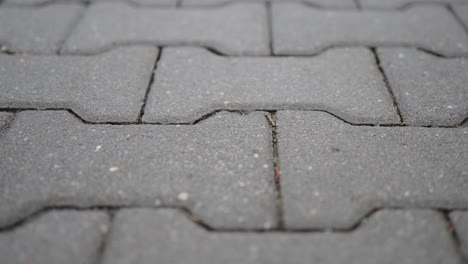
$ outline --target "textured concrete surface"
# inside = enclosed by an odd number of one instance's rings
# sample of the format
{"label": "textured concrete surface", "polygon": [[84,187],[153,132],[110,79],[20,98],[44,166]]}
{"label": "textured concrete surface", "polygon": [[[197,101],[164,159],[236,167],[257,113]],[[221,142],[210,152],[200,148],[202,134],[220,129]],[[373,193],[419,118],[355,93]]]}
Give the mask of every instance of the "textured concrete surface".
{"label": "textured concrete surface", "polygon": [[281,186],[284,209],[285,224],[289,228],[348,228],[358,223],[360,219],[374,209],[394,207],[441,208],[447,209],[468,207],[468,151],[468,128],[372,127],[352,126],[326,113],[316,112],[280,111],[278,115],[278,139],[279,157],[281,164]]}
{"label": "textured concrete surface", "polygon": [[468,211],[455,211],[450,214],[450,218],[453,224],[454,231],[456,231],[457,237],[459,242],[461,246],[461,250],[464,255],[465,258],[468,259]]}
{"label": "textured concrete surface", "polygon": [[455,255],[454,247],[442,217],[437,213],[429,211],[404,212],[400,211],[382,211],[377,213],[355,230],[348,233],[266,233],[224,233],[208,232],[193,223],[182,213],[171,210],[134,210],[122,210],[117,214],[110,236],[110,242],[104,254],[104,263],[154,263],[155,258],[161,263],[224,263],[228,264],[241,263],[251,264],[258,263],[292,263],[322,263],[326,264],[347,263],[364,264],[371,263],[460,263]]}
{"label": "textured concrete surface", "polygon": [[298,4],[288,3],[274,3],[272,7],[273,35],[273,49],[275,54],[316,54],[329,47],[344,46],[409,46],[421,48],[449,56],[462,55],[468,55],[468,37],[463,28],[444,6],[430,5],[413,6],[402,11],[371,11],[365,12],[355,11],[323,10]]}
{"label": "textured concrete surface", "polygon": [[82,10],[82,6],[75,4],[58,4],[54,5],[49,5],[35,9],[8,7],[0,7],[0,14],[0,46],[13,52],[30,53],[44,53],[51,54],[56,53],[67,36],[67,34],[70,29]]}
{"label": "textured concrete surface", "polygon": [[15,229],[6,231],[0,233],[0,250],[1,262],[7,264],[26,264],[30,263],[45,264],[61,264],[65,263],[76,264],[82,264],[93,263],[97,260],[104,235],[107,233],[110,226],[108,215],[102,212],[63,210],[58,211],[49,211],[29,220],[19,227]]}
{"label": "textured concrete surface", "polygon": [[72,110],[85,120],[93,122],[136,122],[140,114],[146,91],[149,85],[153,66],[156,60],[158,49],[151,47],[134,47],[117,48],[99,55],[89,56],[21,56],[0,55],[0,108],[64,108]]}
{"label": "textured concrete surface", "polygon": [[244,116],[234,113],[220,113],[216,116],[194,126],[120,125],[88,125],[81,122],[72,115],[64,111],[26,111],[17,114],[9,128],[0,139],[0,166],[2,170],[2,184],[4,191],[0,193],[0,226],[13,223],[45,207],[52,206],[72,206],[79,207],[102,206],[174,206],[185,207],[214,227],[225,228],[272,228],[276,223],[270,129],[262,113],[254,113]]}
{"label": "textured concrete surface", "polygon": [[[399,123],[399,118],[384,83],[383,78],[376,66],[374,57],[369,50],[361,48],[341,49],[331,50],[316,57],[308,58],[240,58],[222,57],[200,48],[168,48],[163,51],[144,115],[143,120],[149,122],[172,123],[190,123],[211,112],[224,109],[245,110],[305,109],[314,110],[326,110],[355,123],[376,123],[395,124]],[[330,74],[336,71],[341,75]]]}
{"label": "textured concrete surface", "polygon": [[121,3],[97,3],[90,6],[84,17],[67,40],[64,47],[64,52],[80,53],[98,51],[119,44],[151,43],[157,45],[196,45],[207,46],[225,54],[236,55],[265,55],[269,53],[268,29],[266,15],[266,9],[264,5],[253,3],[236,4],[207,10],[191,9],[144,9]]}
{"label": "textured concrete surface", "polygon": [[464,58],[442,58],[420,51],[413,49],[387,49],[383,48],[378,50],[379,57],[384,70],[391,86],[404,121],[407,125],[442,126],[454,126],[459,124],[468,117],[468,59]]}
{"label": "textured concrete surface", "polygon": [[[273,0],[269,1],[265,0],[253,0],[253,2],[257,1],[258,2],[295,2],[293,1],[300,2],[304,2],[311,5],[326,8],[335,8],[352,9],[356,9],[355,0],[303,0],[305,1],[299,0]],[[252,0],[182,0],[182,7],[201,6],[207,6],[220,5],[238,2],[252,2]],[[153,0],[147,0],[150,1],[155,1]]]}

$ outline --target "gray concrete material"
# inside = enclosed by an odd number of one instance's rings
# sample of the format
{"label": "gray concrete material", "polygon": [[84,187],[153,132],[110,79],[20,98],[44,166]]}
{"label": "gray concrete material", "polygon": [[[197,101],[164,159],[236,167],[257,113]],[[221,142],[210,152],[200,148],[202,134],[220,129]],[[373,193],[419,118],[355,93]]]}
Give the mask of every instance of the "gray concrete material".
{"label": "gray concrete material", "polygon": [[442,58],[420,51],[413,49],[378,49],[379,57],[402,115],[404,122],[409,125],[440,126],[454,126],[459,124],[468,117],[468,58]]}
{"label": "gray concrete material", "polygon": [[178,0],[91,0],[94,2],[108,2],[112,3],[119,2],[127,2],[127,3],[139,6],[150,7],[171,7],[175,8],[177,5]]}
{"label": "gray concrete material", "polygon": [[138,263],[143,264],[156,263],[190,263],[199,264],[216,263],[235,264],[240,263],[251,264],[258,263],[281,264],[288,263],[292,264],[319,263],[327,264],[406,263],[461,263],[459,260],[443,219],[440,214],[430,211],[382,211],[377,213],[355,230],[345,233],[322,232],[312,233],[230,233],[208,232],[197,226],[181,213],[173,210],[154,210],[134,209],[119,211],[116,216],[107,249],[104,253],[103,263],[121,264]]}
{"label": "gray concrete material", "polygon": [[10,51],[22,53],[35,53],[52,54],[57,52],[71,29],[71,27],[78,17],[81,12],[83,7],[77,4],[55,4],[37,8],[28,8],[4,7],[0,8],[0,45]]}
{"label": "gray concrete material", "polygon": [[468,30],[468,4],[466,4],[460,5],[462,4],[457,5],[453,4],[455,5],[451,5],[455,13],[461,21],[463,23],[464,23],[466,29]]}
{"label": "gray concrete material", "polygon": [[346,123],[326,113],[317,112],[282,111],[277,113],[279,159],[281,168],[281,186],[286,226],[293,229],[312,228],[348,228],[358,223],[361,218],[373,210],[379,208],[426,208],[463,209],[468,208],[468,152],[468,128],[379,127],[355,126]]}
{"label": "gray concrete material", "polygon": [[261,2],[304,2],[313,5],[326,8],[335,8],[352,9],[356,9],[355,0],[297,0],[182,0],[182,7],[199,7],[219,5],[227,4],[237,2],[250,2],[254,1]]}
{"label": "gray concrete material", "polygon": [[31,8],[43,6],[43,5],[64,4],[74,3],[77,4],[85,4],[86,0],[3,0],[2,5],[2,6],[13,7],[31,7]]}
{"label": "gray concrete material", "polygon": [[434,4],[457,4],[468,3],[468,0],[358,0],[362,8],[373,8],[377,9],[386,8],[396,9],[400,8],[404,8],[410,5]]}
{"label": "gray concrete material", "polygon": [[59,211],[49,211],[14,228],[15,229],[0,232],[0,250],[1,262],[7,264],[61,264],[65,263],[76,264],[83,264],[96,263],[103,236],[109,230],[109,217],[103,212],[61,210]]}
{"label": "gray concrete material", "polygon": [[460,244],[461,250],[467,260],[468,258],[468,211],[456,211],[451,213],[450,214],[450,218],[453,224],[453,228],[455,228],[454,232],[455,231]]}
{"label": "gray concrete material", "polygon": [[187,208],[214,227],[221,228],[269,228],[276,225],[275,189],[274,191],[270,126],[261,112],[244,115],[222,112],[194,126],[122,125],[94,125],[84,124],[66,111],[25,111],[17,114],[9,128],[0,139],[0,167],[3,173],[0,184],[5,189],[0,194],[0,226],[13,223],[46,206],[74,206],[79,207],[102,206],[175,206]]}
{"label": "gray concrete material", "polygon": [[316,54],[329,47],[342,46],[408,46],[421,48],[449,56],[468,55],[468,36],[461,25],[445,7],[437,5],[428,5],[414,6],[401,11],[370,11],[364,12],[345,10],[340,10],[327,11],[292,3],[274,3],[272,7],[273,29],[273,48],[275,54]]}
{"label": "gray concrete material", "polygon": [[136,122],[139,116],[146,92],[148,88],[158,51],[157,48],[132,46],[117,48],[102,54],[90,56],[22,56],[0,55],[0,108],[64,108],[71,109],[84,119],[93,122]]}
{"label": "gray concrete material", "polygon": [[91,52],[115,45],[133,43],[151,43],[157,45],[198,45],[207,46],[229,55],[269,55],[269,44],[266,11],[266,7],[260,3],[243,3],[209,9],[190,9],[156,8],[146,9],[135,7],[122,3],[97,3],[90,6],[84,17],[78,25],[71,37],[66,41],[64,51],[75,53]]}
{"label": "gray concrete material", "polygon": [[143,120],[149,122],[174,123],[190,123],[211,112],[222,109],[251,110],[266,109],[270,110],[283,109],[317,109],[326,110],[342,117],[351,122],[360,123],[384,123],[399,124],[399,118],[372,54],[368,49],[362,48],[336,49],[330,50],[316,57],[298,58],[236,58],[219,56],[200,48],[182,48],[165,48],[160,59],[151,91],[149,95]]}

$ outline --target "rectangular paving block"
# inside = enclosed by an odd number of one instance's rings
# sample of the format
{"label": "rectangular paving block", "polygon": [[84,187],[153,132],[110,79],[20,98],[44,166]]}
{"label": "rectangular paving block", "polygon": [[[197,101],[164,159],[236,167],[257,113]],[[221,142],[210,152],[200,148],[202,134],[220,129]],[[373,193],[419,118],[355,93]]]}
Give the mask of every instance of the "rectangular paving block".
{"label": "rectangular paving block", "polygon": [[351,122],[362,123],[399,123],[399,118],[376,64],[375,59],[370,50],[364,48],[334,49],[315,57],[299,58],[236,58],[219,56],[200,48],[179,48],[164,48],[155,74],[155,78],[148,99],[143,120],[147,122],[174,123],[190,123],[211,112],[224,109],[247,110],[305,109],[312,110],[327,110]]}
{"label": "rectangular paving block", "polygon": [[378,208],[464,208],[468,208],[468,140],[468,128],[377,127],[350,125],[326,113],[319,112],[282,111],[277,113],[279,159],[281,168],[281,186],[286,226],[293,229],[312,228],[348,228],[353,226],[365,215]]}
{"label": "rectangular paving block", "polygon": [[122,3],[97,3],[91,5],[71,36],[65,43],[64,52],[80,53],[91,52],[108,48],[114,45],[142,43],[149,43],[157,45],[198,45],[210,47],[222,53],[233,55],[269,55],[269,44],[266,11],[266,7],[259,3],[249,3],[237,4],[209,9],[201,9],[141,8]]}
{"label": "rectangular paving block", "polygon": [[468,36],[461,25],[445,7],[437,5],[423,5],[411,7],[404,10],[392,11],[368,11],[364,12],[348,10],[322,10],[293,3],[274,3],[272,7],[273,31],[273,48],[275,54],[316,54],[327,48],[339,46],[407,46],[422,48],[433,52],[449,56],[468,55]]}
{"label": "rectangular paving block", "polygon": [[116,264],[139,263],[143,264],[158,263],[192,263],[196,264],[215,263],[235,264],[239,263],[248,264],[266,263],[273,264],[301,264],[312,263],[335,264],[415,263],[460,263],[454,245],[447,231],[444,219],[437,213],[430,211],[382,211],[377,213],[355,230],[344,233],[323,232],[309,233],[236,233],[208,232],[192,222],[182,213],[172,210],[156,210],[134,209],[119,211],[116,215],[102,263]]}
{"label": "rectangular paving block", "polygon": [[0,166],[3,170],[0,185],[5,189],[0,194],[0,226],[11,224],[45,207],[58,206],[88,207],[95,206],[174,206],[187,208],[212,226],[220,228],[272,228],[276,223],[275,190],[273,180],[271,130],[263,114],[259,112],[246,115],[222,112],[194,126],[122,125],[91,125],[83,123],[66,111],[24,111],[17,114],[9,128],[0,138]]}
{"label": "rectangular paving block", "polygon": [[85,120],[95,122],[136,122],[140,114],[146,91],[147,91],[158,52],[155,47],[142,47],[134,46],[117,48],[102,54],[90,56],[22,56],[0,55],[0,108],[66,108],[72,110]]}
{"label": "rectangular paving block", "polygon": [[395,9],[400,8],[404,8],[410,5],[431,4],[451,4],[468,3],[468,1],[466,0],[358,0],[360,3],[361,7],[366,8],[391,8]]}
{"label": "rectangular paving block", "polygon": [[378,49],[379,57],[383,68],[388,79],[403,118],[404,122],[409,125],[454,126],[463,122],[468,116],[468,59],[464,58],[442,58],[420,51],[413,49],[388,49]]}
{"label": "rectangular paving block", "polygon": [[450,218],[453,224],[454,231],[455,231],[458,239],[460,243],[461,250],[467,260],[468,258],[468,211],[456,211],[451,213],[450,214]]}
{"label": "rectangular paving block", "polygon": [[[297,2],[301,1],[312,5],[329,8],[352,8],[352,9],[356,8],[354,0],[304,0],[306,1],[298,0],[182,0],[182,7],[203,6],[207,6],[220,5],[232,3],[237,2],[256,2],[254,1],[263,2],[292,2],[296,1]],[[147,0],[150,1],[155,1],[153,0]]]}
{"label": "rectangular paving block", "polygon": [[3,48],[13,52],[45,53],[46,54],[56,53],[69,33],[73,24],[77,19],[83,7],[77,4],[54,4],[36,8],[27,8],[5,7],[0,8],[0,44]]}
{"label": "rectangular paving block", "polygon": [[96,263],[104,234],[109,230],[109,218],[106,213],[101,212],[64,210],[59,211],[49,211],[25,222],[11,230],[0,231],[0,254],[1,262],[7,264],[59,264],[68,263],[73,264]]}

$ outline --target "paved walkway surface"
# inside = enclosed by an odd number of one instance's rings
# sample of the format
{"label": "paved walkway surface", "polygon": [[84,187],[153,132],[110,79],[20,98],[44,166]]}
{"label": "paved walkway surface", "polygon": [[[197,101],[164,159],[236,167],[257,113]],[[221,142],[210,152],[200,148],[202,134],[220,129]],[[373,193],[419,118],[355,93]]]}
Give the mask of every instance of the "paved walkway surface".
{"label": "paved walkway surface", "polygon": [[208,0],[2,0],[0,10],[0,263],[71,264],[193,263],[198,264],[302,264],[311,263],[334,264],[468,264],[468,0],[274,0],[270,1]]}

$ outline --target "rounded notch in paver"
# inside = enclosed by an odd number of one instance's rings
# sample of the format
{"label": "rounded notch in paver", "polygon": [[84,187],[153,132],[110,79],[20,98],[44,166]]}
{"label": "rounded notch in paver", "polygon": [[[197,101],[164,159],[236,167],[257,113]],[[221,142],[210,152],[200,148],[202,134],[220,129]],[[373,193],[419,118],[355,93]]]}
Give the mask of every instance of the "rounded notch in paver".
{"label": "rounded notch in paver", "polygon": [[414,49],[402,49],[380,48],[378,52],[382,65],[405,123],[411,126],[455,126],[461,124],[468,116],[468,58],[442,58]]}
{"label": "rounded notch in paver", "polygon": [[98,206],[145,206],[149,207],[172,206],[187,208],[211,226],[219,228],[270,228],[276,225],[275,189],[273,184],[272,167],[271,130],[262,113],[255,113],[244,115],[222,112],[194,126],[126,125],[92,125],[83,123],[66,111],[25,111],[17,114],[10,127],[0,139],[0,166],[3,175],[0,179],[5,191],[0,194],[0,226],[12,224],[43,208],[53,206],[93,207]]}
{"label": "rounded notch in paver", "polygon": [[98,256],[103,237],[110,227],[109,218],[107,214],[103,212],[62,210],[58,211],[50,211],[43,213],[36,217],[25,222],[11,230],[2,230],[0,233],[0,254],[2,263],[15,264],[25,264],[29,263],[44,264],[59,264],[68,263],[72,264],[95,263]]}
{"label": "rounded notch in paver", "polygon": [[448,56],[462,56],[468,54],[468,35],[462,26],[444,6],[436,5],[421,5],[413,6],[404,10],[384,11],[368,11],[364,12],[349,10],[321,10],[294,3],[272,3],[273,35],[273,46],[274,54],[287,55],[295,55],[316,54],[330,47],[345,46],[371,46],[375,47],[390,46],[408,46],[420,48]]}
{"label": "rounded notch in paver", "polygon": [[91,6],[70,37],[65,43],[63,51],[67,53],[85,53],[98,51],[116,45],[141,43],[159,45],[196,45],[207,46],[217,50],[222,53],[232,55],[269,55],[269,48],[268,31],[266,13],[266,7],[260,3],[244,3],[234,4],[217,8],[203,9],[140,8],[121,3],[96,3]]}
{"label": "rounded notch in paver", "polygon": [[119,211],[116,215],[109,242],[104,253],[103,262],[115,264],[124,263],[154,263],[155,258],[159,263],[192,263],[196,264],[215,263],[235,264],[239,263],[252,264],[260,263],[281,264],[298,264],[313,263],[336,264],[413,263],[440,263],[461,264],[443,218],[436,212],[419,210],[411,211],[380,211],[371,216],[370,219],[354,230],[345,233],[333,232],[292,233],[288,232],[262,233],[244,233],[208,232],[190,221],[184,214],[173,210],[128,209]]}
{"label": "rounded notch in paver", "polygon": [[104,53],[90,56],[79,55],[75,56],[35,56],[0,55],[0,108],[20,109],[25,108],[42,109],[46,108],[65,109],[71,109],[86,121],[95,122],[134,122],[138,120],[145,95],[148,88],[158,51],[155,47],[132,46],[116,48]]}
{"label": "rounded notch in paver", "polygon": [[295,229],[312,228],[350,228],[359,222],[365,215],[378,208],[467,208],[468,204],[468,165],[466,161],[468,157],[468,128],[379,127],[350,125],[326,113],[317,112],[281,111],[277,113],[279,159],[281,163],[281,185],[286,227]]}
{"label": "rounded notch in paver", "polygon": [[63,42],[69,33],[72,25],[77,19],[79,15],[83,10],[83,5],[68,3],[70,4],[57,4],[34,8],[0,7],[0,46],[4,46],[7,50],[18,53],[53,54],[58,52]]}
{"label": "rounded notch in paver", "polygon": [[226,57],[216,55],[202,48],[165,48],[162,52],[143,118],[144,122],[171,123],[192,123],[206,115],[218,110],[275,110],[284,109],[323,110],[331,112],[351,122],[358,123],[399,124],[399,118],[375,61],[374,57],[370,50],[363,48],[349,48],[333,49],[314,57],[298,58],[274,58]]}

